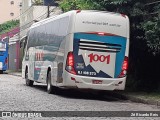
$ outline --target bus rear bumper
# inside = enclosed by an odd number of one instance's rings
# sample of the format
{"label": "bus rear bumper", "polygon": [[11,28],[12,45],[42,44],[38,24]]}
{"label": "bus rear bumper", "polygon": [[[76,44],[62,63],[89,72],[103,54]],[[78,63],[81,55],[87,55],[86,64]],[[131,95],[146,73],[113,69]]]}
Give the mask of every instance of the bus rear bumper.
{"label": "bus rear bumper", "polygon": [[103,90],[124,90],[125,88],[126,81],[126,77],[122,78],[116,78],[118,79],[112,78],[102,78],[88,77],[78,76],[72,75],[68,75],[70,76],[70,80],[74,81],[76,86],[81,89],[88,89]]}

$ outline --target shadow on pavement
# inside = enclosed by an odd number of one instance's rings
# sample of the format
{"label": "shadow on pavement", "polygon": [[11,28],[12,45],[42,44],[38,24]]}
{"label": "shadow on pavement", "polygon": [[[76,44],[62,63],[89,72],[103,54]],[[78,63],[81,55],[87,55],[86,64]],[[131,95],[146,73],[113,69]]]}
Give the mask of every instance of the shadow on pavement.
{"label": "shadow on pavement", "polygon": [[7,74],[9,73],[5,71],[2,73],[0,73],[1,74]]}
{"label": "shadow on pavement", "polygon": [[[122,98],[116,97],[113,93],[112,91],[106,91],[90,90],[86,90],[70,89],[59,89],[58,87],[58,90],[56,94],[57,95],[61,97],[68,98],[77,99],[81,99],[96,100],[111,102],[121,102],[125,101],[126,103],[126,100]],[[39,85],[35,84],[37,85],[33,85],[33,88],[37,89],[41,91],[46,92],[46,94],[48,94],[47,91],[47,86],[45,85]],[[55,94],[50,94],[53,95]]]}

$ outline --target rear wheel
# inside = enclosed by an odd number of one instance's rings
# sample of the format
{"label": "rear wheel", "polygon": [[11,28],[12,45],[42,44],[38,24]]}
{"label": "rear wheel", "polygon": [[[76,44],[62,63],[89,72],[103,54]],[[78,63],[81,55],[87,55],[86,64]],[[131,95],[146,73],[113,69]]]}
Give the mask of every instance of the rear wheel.
{"label": "rear wheel", "polygon": [[56,93],[56,89],[58,89],[54,86],[52,86],[51,81],[51,71],[49,71],[47,77],[47,91],[50,95],[51,93],[55,94]]}
{"label": "rear wheel", "polygon": [[27,69],[25,73],[25,77],[26,85],[29,86],[33,86],[34,81],[29,80],[28,77],[28,71]]}
{"label": "rear wheel", "polygon": [[0,74],[3,74],[3,72],[4,71],[0,70]]}

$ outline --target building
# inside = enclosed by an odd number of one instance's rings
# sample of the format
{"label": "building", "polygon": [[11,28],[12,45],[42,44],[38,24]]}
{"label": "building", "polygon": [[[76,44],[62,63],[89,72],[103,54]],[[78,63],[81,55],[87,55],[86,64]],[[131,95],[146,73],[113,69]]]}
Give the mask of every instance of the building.
{"label": "building", "polygon": [[21,13],[20,20],[20,39],[22,40],[26,35],[28,31],[28,29],[32,24],[36,22],[44,19],[50,16],[56,15],[61,13],[62,11],[56,6],[52,6],[54,2],[54,0],[23,0],[22,3],[22,7],[20,13]]}
{"label": "building", "polygon": [[[4,42],[5,41],[9,42],[9,46],[8,67],[9,70],[18,70],[20,65],[19,64],[19,35],[20,29],[18,25],[17,27],[13,28],[9,31],[0,35],[0,40],[1,38]],[[6,22],[11,20],[20,19],[20,11],[22,2],[21,1],[23,0],[0,0],[0,24],[2,24]]]}
{"label": "building", "polygon": [[0,24],[1,24],[7,21],[14,19],[19,19],[18,15],[19,16],[20,15],[20,11],[21,3],[22,0],[0,0],[0,17],[1,15],[0,20]]}
{"label": "building", "polygon": [[61,9],[58,9],[60,8],[54,5],[58,5],[54,3],[54,0],[22,0],[22,5],[20,13],[21,14],[20,17],[20,48],[21,46],[20,51],[20,59],[19,61],[21,64],[24,53],[24,51],[26,43],[25,39],[27,35],[28,30],[31,25],[36,22],[44,19],[51,16],[57,15],[62,13]]}

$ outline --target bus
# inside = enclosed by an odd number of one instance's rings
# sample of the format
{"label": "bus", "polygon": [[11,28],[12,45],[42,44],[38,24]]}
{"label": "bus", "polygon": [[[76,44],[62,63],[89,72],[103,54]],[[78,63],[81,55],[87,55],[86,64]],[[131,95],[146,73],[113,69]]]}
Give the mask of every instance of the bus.
{"label": "bus", "polygon": [[6,71],[8,67],[8,43],[6,42],[0,41],[0,74],[3,74],[3,71]]}
{"label": "bus", "polygon": [[47,84],[47,93],[55,93],[57,89],[55,88],[72,88],[83,89],[106,90],[124,90],[125,88],[127,71],[128,65],[129,43],[129,20],[127,16],[123,14],[109,12],[103,11],[81,10],[74,10],[62,14],[57,16],[51,17],[33,24],[30,28],[27,37],[27,44],[25,49],[25,53],[22,64],[22,77],[25,78],[26,84],[28,86],[32,86],[34,82],[39,82]]}

